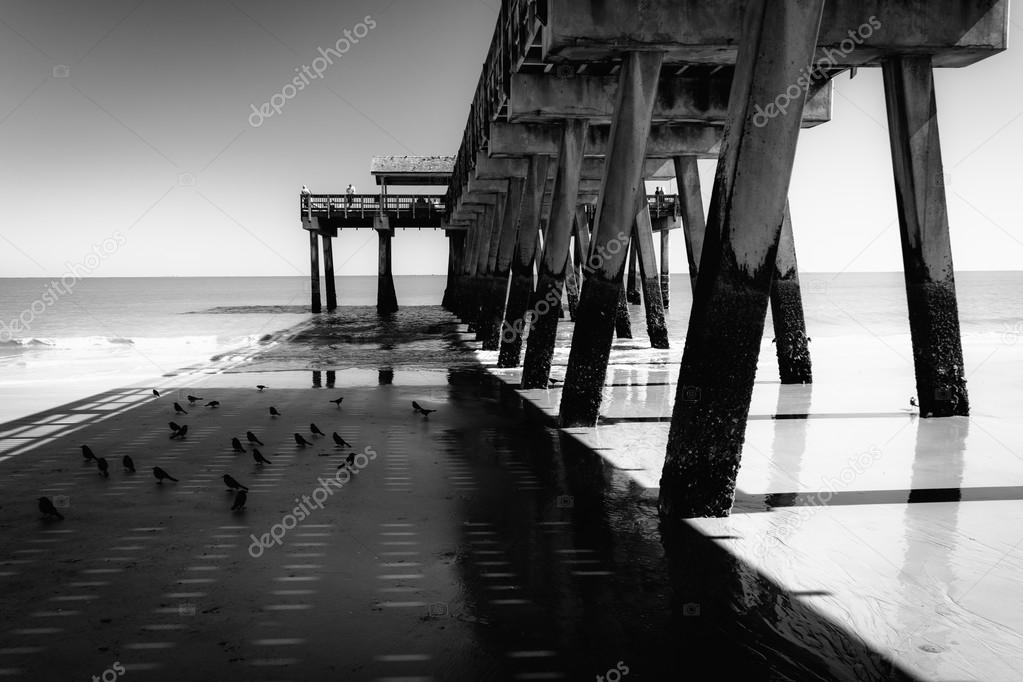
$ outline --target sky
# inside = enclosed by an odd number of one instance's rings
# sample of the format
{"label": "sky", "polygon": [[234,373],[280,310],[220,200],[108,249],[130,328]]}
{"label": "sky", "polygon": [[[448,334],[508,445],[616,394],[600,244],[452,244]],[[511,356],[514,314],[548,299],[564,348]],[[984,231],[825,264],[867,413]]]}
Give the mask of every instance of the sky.
{"label": "sky", "polygon": [[[56,277],[74,268],[88,276],[308,276],[308,240],[297,215],[297,192],[304,183],[314,192],[341,192],[350,181],[360,191],[376,191],[368,166],[373,155],[453,155],[457,149],[497,15],[498,0],[315,0],[291,2],[224,0],[50,2],[0,0],[0,277]],[[833,121],[801,134],[790,193],[798,261],[803,272],[900,271],[901,255],[880,70],[863,68],[853,80],[846,73],[836,80]],[[1016,270],[1023,264],[1023,93],[1019,87],[1023,53],[1012,49],[968,68],[939,70],[936,78],[954,260],[959,270]],[[444,274],[448,246],[442,231],[399,231],[392,245],[395,274]],[[376,233],[364,230],[342,234],[333,245],[338,275],[376,274]],[[252,114],[347,32],[358,41],[268,118]],[[675,232],[670,263],[673,273],[686,270],[681,234]],[[705,205],[709,204],[715,162],[701,162]]]}

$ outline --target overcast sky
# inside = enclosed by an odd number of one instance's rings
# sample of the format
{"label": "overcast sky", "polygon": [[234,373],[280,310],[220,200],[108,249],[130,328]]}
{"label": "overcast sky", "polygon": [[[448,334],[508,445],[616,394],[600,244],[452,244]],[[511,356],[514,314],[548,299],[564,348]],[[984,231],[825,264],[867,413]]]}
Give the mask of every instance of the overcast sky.
{"label": "overcast sky", "polygon": [[[119,232],[123,242],[91,273],[96,276],[306,275],[309,244],[297,218],[296,195],[303,182],[315,192],[341,192],[350,181],[362,192],[376,189],[369,174],[370,157],[385,154],[455,154],[497,14],[497,0],[420,0],[271,2],[236,0],[54,2],[1,0],[0,9],[0,276],[57,276]],[[862,69],[853,81],[846,74],[837,79],[833,122],[802,134],[790,193],[800,269],[823,272],[900,270],[901,259],[880,71]],[[938,99],[955,263],[959,270],[1018,270],[1023,262],[1023,157],[1023,96],[1020,91],[1021,53],[1012,50],[968,68],[938,72]],[[393,245],[396,274],[443,274],[446,270],[446,242],[441,231],[400,231]],[[262,120],[251,109],[269,101],[347,31],[365,35],[273,114]],[[375,274],[376,233],[362,229],[335,240],[337,274]],[[673,241],[672,271],[685,269],[681,235]],[[701,163],[707,204],[715,164]]]}

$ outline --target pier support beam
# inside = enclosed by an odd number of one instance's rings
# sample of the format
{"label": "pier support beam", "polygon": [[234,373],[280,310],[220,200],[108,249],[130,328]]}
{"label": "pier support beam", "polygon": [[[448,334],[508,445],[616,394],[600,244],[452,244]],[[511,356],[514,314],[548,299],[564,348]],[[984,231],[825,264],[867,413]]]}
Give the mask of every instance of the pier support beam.
{"label": "pier support beam", "polygon": [[813,58],[825,0],[750,0],[747,4],[729,103],[729,114],[716,175],[713,196],[675,400],[660,487],[659,511],[666,519],[728,515],[732,504],[782,223],[802,113],[802,99],[794,99],[789,110],[759,121],[754,107],[772,101],[798,80]]}
{"label": "pier support beam", "polygon": [[486,248],[479,253],[480,259],[476,286],[478,293],[478,299],[476,309],[476,335],[475,340],[483,343],[483,349],[487,349],[488,337],[491,333],[488,319],[493,297],[496,295],[493,277],[493,266],[496,260],[501,231],[505,194],[495,195],[494,204],[487,207],[485,214],[485,218],[487,222],[486,237]]}
{"label": "pier support beam", "polygon": [[905,280],[920,414],[925,417],[967,416],[969,412],[952,259],[931,56],[893,56],[882,65],[899,217]]}
{"label": "pier support beam", "polygon": [[328,311],[334,311],[337,307],[336,284],[333,262],[332,247],[332,237],[324,235],[322,241],[322,245],[324,264],[324,274],[326,289],[326,306]]}
{"label": "pier support beam", "polygon": [[517,242],[524,191],[525,179],[515,177],[508,180],[508,191],[506,196],[496,256],[494,263],[485,321],[486,327],[483,342],[483,350],[499,350],[508,294],[510,272]]}
{"label": "pier support beam", "polygon": [[666,349],[670,348],[665,320],[663,303],[661,297],[661,284],[657,266],[651,221],[646,199],[645,192],[641,192],[638,197],[634,231],[632,237],[633,248],[637,250],[648,336],[653,349]]}
{"label": "pier support beam", "polygon": [[311,284],[311,313],[320,313],[322,305],[320,291],[319,256],[319,251],[318,236],[317,232],[309,230],[310,244]]}
{"label": "pier support beam", "polygon": [[580,291],[581,282],[578,271],[579,270],[578,263],[579,242],[578,238],[573,234],[572,241],[572,245],[567,266],[568,272],[565,281],[565,288],[568,301],[569,316],[572,321],[575,321]]}
{"label": "pier support beam", "polygon": [[770,301],[780,379],[782,384],[812,384],[812,371],[796,259],[789,206],[786,201],[780,234]]}
{"label": "pier support beam", "polygon": [[670,296],[670,274],[669,270],[670,240],[670,230],[663,230],[660,234],[660,274],[659,278],[663,308],[666,310],[669,308]]}
{"label": "pier support beam", "polygon": [[377,227],[378,239],[378,276],[377,299],[377,314],[389,314],[397,312],[398,308],[394,286],[392,270],[391,243],[393,232],[386,223],[386,218],[382,227]]}
{"label": "pier support beam", "polygon": [[638,305],[641,303],[639,275],[638,270],[638,251],[635,237],[635,233],[630,241],[628,270],[626,278],[626,299],[629,304]]}
{"label": "pier support beam", "polygon": [[598,417],[619,300],[622,295],[622,282],[627,248],[636,217],[636,195],[644,190],[642,171],[663,54],[659,52],[630,52],[623,59],[602,184],[598,201],[597,220],[591,238],[591,270],[580,299],[560,408],[561,426],[594,426]]}
{"label": "pier support beam", "polygon": [[696,156],[678,156],[673,159],[674,163],[683,228],[683,232],[692,289],[695,292],[700,256],[702,251],[706,226],[700,179]]}
{"label": "pier support beam", "polygon": [[541,261],[531,308],[527,313],[531,319],[521,383],[522,389],[547,388],[561,308],[561,295],[568,263],[570,241],[577,201],[584,147],[588,123],[585,119],[568,119],[563,122],[563,130],[554,183],[549,222],[545,235],[543,257]]}
{"label": "pier support beam", "polygon": [[624,279],[620,288],[615,319],[615,336],[620,339],[632,339],[633,337],[628,299]]}
{"label": "pier support beam", "polygon": [[500,335],[501,341],[497,367],[517,367],[520,362],[526,314],[534,286],[533,271],[540,228],[544,192],[548,171],[549,155],[532,155],[529,159],[524,183],[516,245],[511,267],[511,280],[505,310],[505,317],[501,325]]}

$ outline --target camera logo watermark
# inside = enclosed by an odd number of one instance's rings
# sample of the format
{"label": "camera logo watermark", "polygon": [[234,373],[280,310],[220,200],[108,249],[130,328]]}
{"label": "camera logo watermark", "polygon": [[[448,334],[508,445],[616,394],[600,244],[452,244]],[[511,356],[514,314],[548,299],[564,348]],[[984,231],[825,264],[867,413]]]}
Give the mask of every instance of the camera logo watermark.
{"label": "camera logo watermark", "polygon": [[317,48],[319,55],[311,63],[294,69],[299,75],[295,76],[267,101],[257,107],[255,103],[251,105],[252,112],[247,119],[251,127],[258,128],[270,117],[281,114],[286,103],[311,84],[312,80],[323,78],[326,71],[345,55],[361,39],[366,37],[372,29],[376,28],[377,24],[370,14],[350,29],[344,29],[342,37],[338,38],[333,47]]}
{"label": "camera logo watermark", "polygon": [[100,675],[92,675],[92,682],[113,682],[126,673],[126,669],[119,661],[115,661],[111,667],[106,670]]}

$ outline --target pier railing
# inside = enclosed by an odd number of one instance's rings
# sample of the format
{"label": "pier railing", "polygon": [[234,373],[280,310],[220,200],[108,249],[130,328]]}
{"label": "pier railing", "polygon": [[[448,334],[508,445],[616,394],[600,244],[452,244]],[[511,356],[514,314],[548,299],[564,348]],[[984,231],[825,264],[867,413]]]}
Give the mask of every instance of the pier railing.
{"label": "pier railing", "polygon": [[300,217],[335,218],[354,217],[372,219],[374,215],[383,214],[404,219],[424,219],[432,222],[438,219],[446,213],[447,207],[443,197],[432,195],[414,195],[346,194],[312,194],[299,196]]}

